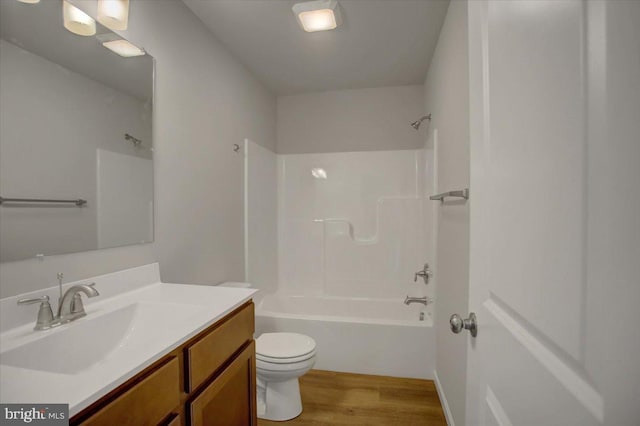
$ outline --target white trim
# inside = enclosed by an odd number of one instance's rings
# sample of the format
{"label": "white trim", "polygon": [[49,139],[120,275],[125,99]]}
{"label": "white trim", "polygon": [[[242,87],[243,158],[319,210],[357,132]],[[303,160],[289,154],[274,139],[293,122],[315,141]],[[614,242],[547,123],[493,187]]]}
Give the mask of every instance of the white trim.
{"label": "white trim", "polygon": [[249,178],[249,162],[248,155],[250,140],[248,139],[244,139],[243,159],[244,171],[243,170],[244,178],[244,201],[243,199],[244,205],[244,282],[250,282],[249,279],[249,208],[248,204]]}
{"label": "white trim", "polygon": [[434,380],[439,398],[444,412],[446,421],[449,426],[455,426],[452,414],[442,387],[436,370],[434,370]]}

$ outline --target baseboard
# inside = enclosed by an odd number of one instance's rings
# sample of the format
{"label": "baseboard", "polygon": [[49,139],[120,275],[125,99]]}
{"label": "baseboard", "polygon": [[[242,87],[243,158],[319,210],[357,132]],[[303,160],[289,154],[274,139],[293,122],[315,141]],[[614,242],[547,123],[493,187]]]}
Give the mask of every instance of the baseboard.
{"label": "baseboard", "polygon": [[448,426],[455,426],[452,415],[445,395],[443,390],[436,370],[434,370],[434,377],[435,381],[436,389],[444,411],[445,416]]}

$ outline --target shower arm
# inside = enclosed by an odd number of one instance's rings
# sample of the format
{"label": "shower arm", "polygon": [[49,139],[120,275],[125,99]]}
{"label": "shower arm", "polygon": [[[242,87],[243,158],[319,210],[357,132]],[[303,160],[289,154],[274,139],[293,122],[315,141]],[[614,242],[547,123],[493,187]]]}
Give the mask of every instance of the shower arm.
{"label": "shower arm", "polygon": [[415,130],[419,130],[421,123],[425,120],[431,120],[431,114],[429,114],[422,117],[418,120],[411,123],[411,125]]}

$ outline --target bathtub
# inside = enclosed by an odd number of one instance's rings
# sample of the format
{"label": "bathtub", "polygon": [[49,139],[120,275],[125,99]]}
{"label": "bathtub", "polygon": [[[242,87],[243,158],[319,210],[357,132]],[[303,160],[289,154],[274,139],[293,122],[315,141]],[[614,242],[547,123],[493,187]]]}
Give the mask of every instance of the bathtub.
{"label": "bathtub", "polygon": [[[435,362],[435,335],[430,305],[426,308],[418,304],[407,306],[400,300],[376,300],[267,294],[256,298],[256,336],[266,332],[296,332],[308,335],[315,339],[317,344],[317,361],[314,369],[413,378],[432,379]],[[424,319],[420,320],[421,311]]]}

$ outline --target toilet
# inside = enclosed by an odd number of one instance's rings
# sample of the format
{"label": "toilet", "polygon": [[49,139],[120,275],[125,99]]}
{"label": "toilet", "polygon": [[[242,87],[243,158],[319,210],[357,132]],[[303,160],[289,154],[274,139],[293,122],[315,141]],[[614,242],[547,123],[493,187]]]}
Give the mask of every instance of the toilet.
{"label": "toilet", "polygon": [[316,343],[312,338],[302,334],[294,333],[265,333],[256,338],[257,405],[258,418],[276,421],[284,421],[293,419],[302,413],[302,405],[298,379],[312,368],[316,359]]}
{"label": "toilet", "polygon": [[[277,332],[275,333],[264,333],[256,339],[257,410],[258,418],[276,421],[284,421],[292,419],[300,415],[302,411],[302,405],[298,379],[314,366],[316,358],[316,342],[311,337],[296,333]],[[251,288],[252,284],[244,282],[223,282],[219,287],[244,288]]]}

